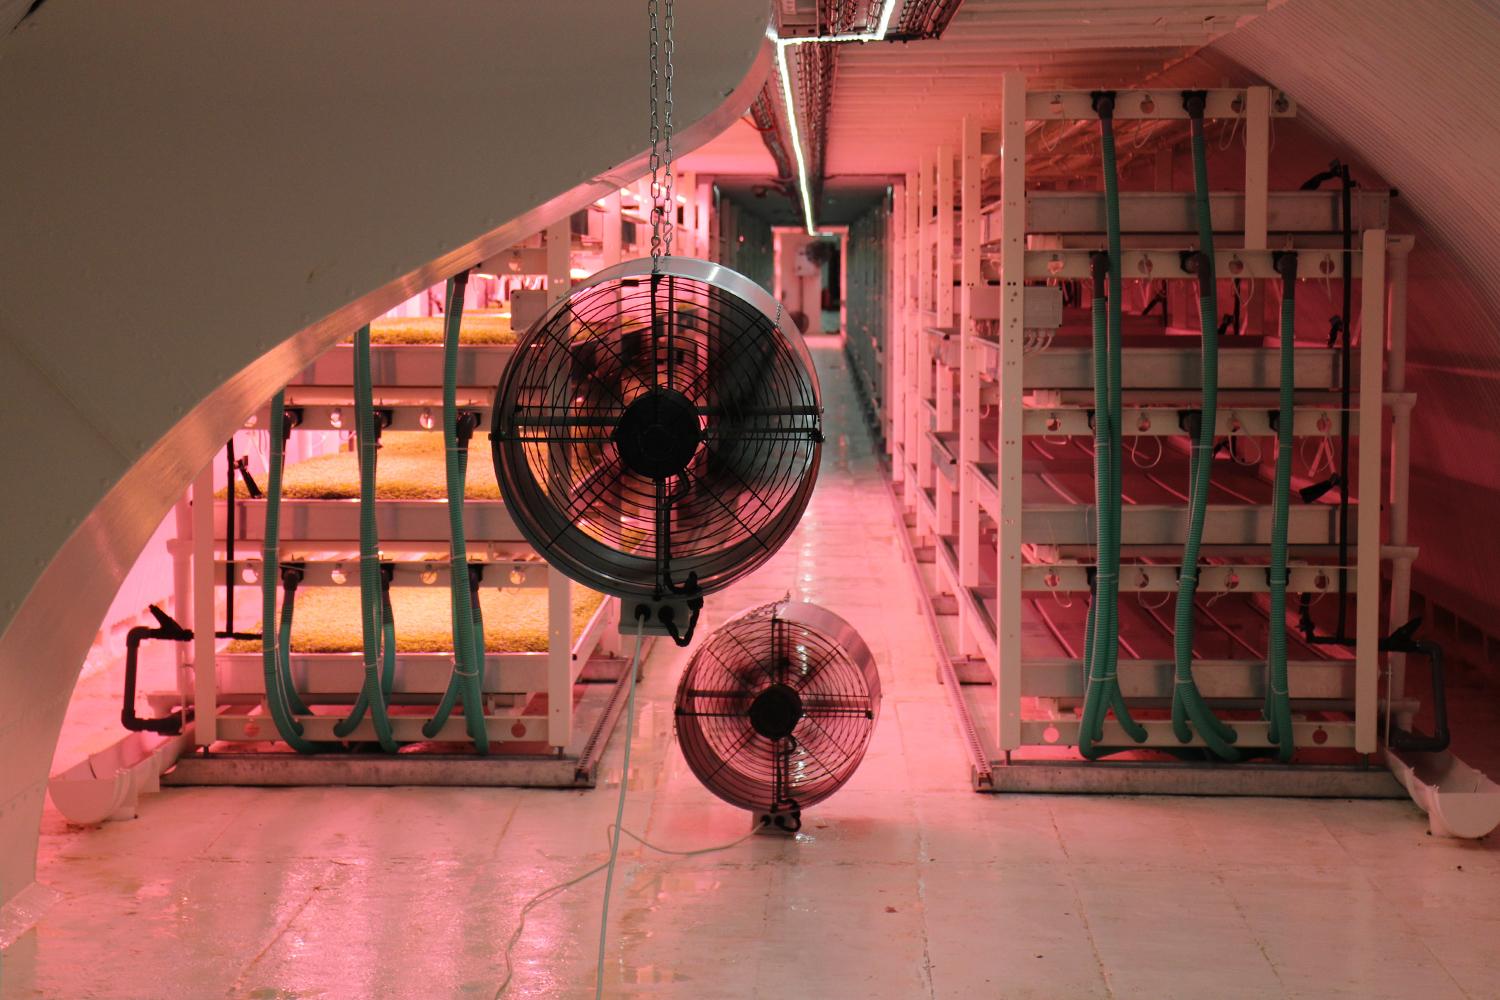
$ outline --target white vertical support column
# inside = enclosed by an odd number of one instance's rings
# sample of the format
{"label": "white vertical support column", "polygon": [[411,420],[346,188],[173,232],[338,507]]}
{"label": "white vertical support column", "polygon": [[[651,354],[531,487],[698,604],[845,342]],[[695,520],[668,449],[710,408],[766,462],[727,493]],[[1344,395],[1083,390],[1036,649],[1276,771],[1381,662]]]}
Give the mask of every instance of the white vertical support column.
{"label": "white vertical support column", "polygon": [[894,477],[901,474],[904,456],[902,446],[903,417],[906,398],[904,340],[906,273],[906,188],[904,184],[893,185],[891,215],[889,227],[889,259],[890,279],[887,291],[887,330],[884,356],[886,381],[884,429]]}
{"label": "white vertical support column", "polygon": [[[954,248],[955,159],[953,146],[945,144],[938,147],[935,174],[934,269],[934,322],[937,327],[952,329],[954,325],[954,283],[955,261]],[[957,370],[939,358],[935,364],[932,397],[935,409],[932,428],[939,434],[949,434],[955,430],[955,411],[957,403]],[[956,487],[937,473],[934,465],[934,492],[936,511],[935,533],[950,538],[957,534],[956,513]]]}
{"label": "white vertical support column", "polygon": [[997,542],[997,682],[999,747],[1005,755],[1021,745],[1020,690],[1021,653],[1022,485],[1022,377],[1024,329],[1025,197],[1025,76],[1018,71],[1005,72],[1002,83],[1002,171],[1001,180],[1002,220],[1000,329],[999,333],[998,478],[1000,515]]}
{"label": "white vertical support column", "polygon": [[1246,138],[1244,248],[1249,249],[1266,249],[1268,244],[1270,88],[1263,86],[1247,87],[1245,113]]}
{"label": "white vertical support column", "polygon": [[1378,650],[1381,582],[1381,460],[1384,418],[1383,377],[1386,281],[1386,231],[1370,229],[1363,234],[1361,262],[1361,331],[1359,370],[1359,428],[1357,489],[1356,611],[1355,751],[1372,754],[1377,748],[1379,669],[1381,656]]}
{"label": "white vertical support column", "polygon": [[605,203],[602,239],[602,258],[604,267],[610,267],[623,261],[622,228],[622,220],[621,215],[622,199],[617,189],[604,199]]}
{"label": "white vertical support column", "polygon": [[936,258],[934,310],[937,315],[937,325],[948,328],[954,324],[955,306],[954,284],[956,259],[953,252],[955,233],[955,151],[951,145],[938,146],[935,179],[936,213],[935,222]]}
{"label": "white vertical support column", "polygon": [[[192,623],[193,554],[192,549],[192,511],[191,494],[186,491],[174,506],[174,538],[169,548],[172,559],[173,584],[171,613],[178,622]],[[190,703],[187,699],[191,697],[189,678],[193,660],[192,649],[188,644],[173,643],[179,693],[184,697],[184,704]]]}
{"label": "white vertical support column", "polygon": [[[214,549],[215,538],[213,473],[211,464],[202,470],[194,482],[192,490],[192,575],[191,626],[193,630],[194,708],[195,744],[207,747],[217,739],[217,692],[214,587],[215,568]],[[279,567],[262,565],[261,571],[275,579]]]}
{"label": "white vertical support column", "polygon": [[[572,612],[571,581],[561,573],[548,569],[548,744],[559,751],[569,743],[573,715],[572,694]],[[547,277],[547,299],[550,306],[566,297],[570,287],[571,238],[569,221],[565,219],[548,227],[546,233]]]}
{"label": "white vertical support column", "polygon": [[[692,172],[684,172],[676,176],[674,183],[674,203],[671,209],[671,218],[678,227],[674,234],[674,253],[680,256],[699,257],[695,240],[696,236],[693,199],[696,183],[696,174]],[[682,220],[678,223],[679,214]]]}
{"label": "white vertical support column", "polygon": [[[1409,544],[1409,482],[1411,406],[1403,397],[1405,390],[1408,255],[1414,242],[1410,235],[1392,236],[1388,242],[1388,287],[1387,346],[1388,356],[1386,376],[1387,390],[1395,396],[1391,437],[1388,543],[1399,550]],[[1393,558],[1387,622],[1391,630],[1404,624],[1409,618],[1412,563],[1409,556],[1399,553]],[[1394,700],[1404,697],[1406,654],[1394,652],[1387,654],[1388,670],[1387,698]]]}
{"label": "white vertical support column", "polygon": [[722,247],[722,206],[715,192],[716,186],[710,182],[706,207],[708,217],[706,225],[707,242],[706,259],[720,263],[724,262]]}
{"label": "white vertical support column", "polygon": [[920,401],[918,369],[918,315],[920,296],[921,229],[920,225],[921,169],[907,175],[906,218],[906,287],[903,293],[904,408],[901,415],[904,458],[903,476],[905,505],[909,510],[916,506],[917,478],[917,446],[914,438]]}
{"label": "white vertical support column", "polygon": [[[935,300],[936,326],[952,329],[955,325],[955,300],[954,289],[955,267],[954,245],[955,163],[954,151],[951,146],[943,145],[938,148],[936,187],[937,205],[936,228],[936,271]],[[945,364],[939,364],[936,373],[937,380],[934,398],[937,405],[936,430],[942,434],[954,431],[954,411],[957,395],[954,368]]]}
{"label": "white vertical support column", "polygon": [[[920,490],[933,489],[935,476],[931,443],[928,435],[933,423],[930,408],[934,386],[934,368],[927,342],[926,328],[934,322],[935,304],[935,253],[936,165],[934,156],[926,156],[921,159],[919,202],[919,253],[917,322],[913,330],[915,349],[918,397],[913,412],[913,428],[910,439],[915,456],[916,480]],[[923,524],[923,505],[919,504],[917,521],[920,529]],[[933,525],[927,524],[925,530],[932,531]]]}
{"label": "white vertical support column", "polygon": [[694,240],[696,255],[704,259],[711,259],[711,236],[710,225],[712,213],[712,180],[697,176],[692,197]]}
{"label": "white vertical support column", "polygon": [[[1254,86],[1247,89],[1245,109],[1245,200],[1244,243],[1245,249],[1266,249],[1268,244],[1269,177],[1271,90],[1264,86]],[[1266,317],[1277,315],[1268,309],[1270,295],[1264,295],[1248,311],[1245,329],[1248,335],[1264,334],[1268,328]]]}
{"label": "white vertical support column", "polygon": [[[970,469],[980,458],[979,418],[981,386],[977,348],[974,343],[973,294],[980,281],[981,135],[977,118],[963,117],[960,150],[960,233],[958,333],[960,344],[957,481],[959,485],[958,561],[960,587],[975,588],[980,584],[979,502]],[[968,657],[982,647],[973,633],[980,625],[974,621],[967,600],[959,599],[959,653]]]}

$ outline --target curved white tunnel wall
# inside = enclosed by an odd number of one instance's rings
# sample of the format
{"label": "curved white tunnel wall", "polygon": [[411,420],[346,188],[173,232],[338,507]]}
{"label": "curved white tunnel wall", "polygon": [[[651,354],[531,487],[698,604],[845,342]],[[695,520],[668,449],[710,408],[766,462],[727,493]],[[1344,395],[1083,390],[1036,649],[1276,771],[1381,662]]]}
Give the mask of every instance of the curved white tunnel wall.
{"label": "curved white tunnel wall", "polygon": [[1399,188],[1398,219],[1408,214],[1420,223],[1411,262],[1408,387],[1420,397],[1413,416],[1411,538],[1423,551],[1416,564],[1419,586],[1441,602],[1457,601],[1460,612],[1478,616],[1497,607],[1490,569],[1500,557],[1500,534],[1491,528],[1500,502],[1500,469],[1490,457],[1500,419],[1500,274],[1500,101],[1500,4],[1492,0],[1288,0],[1215,43],[1211,49],[1297,97],[1299,115]]}
{"label": "curved white tunnel wall", "polygon": [[[324,348],[413,293],[640,174],[647,121],[646,21],[643,5],[611,3],[496,3],[489,0],[325,0],[225,6],[174,0],[149,5],[52,0],[0,39],[0,267],[7,291],[0,309],[0,464],[5,476],[0,579],[0,904],[30,882],[47,768],[79,665],[121,579],[163,515],[246,415]],[[680,150],[715,135],[745,110],[768,69],[765,4],[717,0],[681,5],[677,15],[675,116]]]}

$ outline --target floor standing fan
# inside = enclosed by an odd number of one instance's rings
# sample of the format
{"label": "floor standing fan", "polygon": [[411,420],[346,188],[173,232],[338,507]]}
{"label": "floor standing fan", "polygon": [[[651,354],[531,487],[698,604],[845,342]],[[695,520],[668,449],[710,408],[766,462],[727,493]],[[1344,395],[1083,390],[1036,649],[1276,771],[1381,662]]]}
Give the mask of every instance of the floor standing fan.
{"label": "floor standing fan", "polygon": [[880,711],[881,685],[872,655],[858,633],[836,614],[815,605],[782,601],[747,611],[715,631],[693,655],[677,690],[674,719],[679,743],[690,769],[717,797],[755,813],[757,822],[793,832],[800,827],[801,810],[827,798],[850,778],[865,753]]}
{"label": "floor standing fan", "polygon": [[822,443],[819,387],[808,350],[773,298],[752,280],[712,262],[671,256],[626,262],[593,275],[547,311],[521,337],[497,390],[492,417],[492,453],[502,494],[518,528],[550,565],[581,584],[622,598],[622,628],[646,615],[646,634],[668,634],[685,646],[705,594],[724,587],[764,563],[788,537],[806,508],[816,479]]}

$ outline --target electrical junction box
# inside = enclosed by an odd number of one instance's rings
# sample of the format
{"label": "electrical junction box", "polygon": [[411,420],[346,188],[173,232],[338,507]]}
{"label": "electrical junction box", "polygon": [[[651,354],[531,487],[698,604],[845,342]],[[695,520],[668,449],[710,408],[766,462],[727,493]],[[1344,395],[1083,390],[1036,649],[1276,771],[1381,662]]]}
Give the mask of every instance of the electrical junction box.
{"label": "electrical junction box", "polygon": [[[1023,324],[1024,329],[1056,329],[1062,325],[1062,287],[1053,285],[1037,286],[1033,285],[1024,287]],[[1000,320],[1001,285],[982,284],[973,289],[971,303],[974,320]]]}
{"label": "electrical junction box", "polygon": [[513,330],[522,331],[529,329],[546,311],[548,304],[547,290],[518,289],[513,291],[510,299],[511,311],[511,326]]}
{"label": "electrical junction box", "polygon": [[[654,601],[635,598],[620,598],[620,635],[635,636],[640,626],[641,634],[647,636],[669,636],[673,633],[661,619],[660,610],[666,607],[679,634],[685,633],[692,618],[692,612],[686,599],[668,598]],[[642,628],[635,616],[637,607],[644,604],[650,609],[650,615]]]}

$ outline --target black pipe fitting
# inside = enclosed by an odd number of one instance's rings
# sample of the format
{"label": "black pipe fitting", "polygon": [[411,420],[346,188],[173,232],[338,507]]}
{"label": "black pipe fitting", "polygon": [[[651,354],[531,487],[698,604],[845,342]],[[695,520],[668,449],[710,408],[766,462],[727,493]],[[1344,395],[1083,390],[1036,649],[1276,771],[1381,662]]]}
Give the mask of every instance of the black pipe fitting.
{"label": "black pipe fitting", "polygon": [[261,499],[263,494],[249,469],[249,457],[242,457],[236,460],[234,466],[245,486],[250,499]]}
{"label": "black pipe fitting", "polygon": [[1438,753],[1447,749],[1450,743],[1450,733],[1446,701],[1446,684],[1443,649],[1434,642],[1417,639],[1415,635],[1423,620],[1419,617],[1404,624],[1379,644],[1381,650],[1427,656],[1430,666],[1433,696],[1434,728],[1430,735],[1402,729],[1392,724],[1387,734],[1387,742],[1392,749],[1426,753]]}
{"label": "black pipe fitting", "polygon": [[479,411],[465,410],[457,414],[455,422],[455,431],[457,440],[461,449],[466,449],[475,431],[479,425],[481,417]]}
{"label": "black pipe fitting", "polygon": [[1285,282],[1293,282],[1297,279],[1298,263],[1298,254],[1294,251],[1277,251],[1272,252],[1272,267]]}
{"label": "black pipe fitting", "polygon": [[1112,119],[1117,95],[1114,90],[1096,90],[1091,92],[1091,106],[1099,119],[1107,121]]}
{"label": "black pipe fitting", "polygon": [[1102,284],[1109,271],[1110,261],[1108,251],[1090,251],[1089,259],[1090,263],[1090,272],[1091,280],[1095,282],[1094,298],[1102,298]]}
{"label": "black pipe fitting", "polygon": [[1179,263],[1181,268],[1185,273],[1196,277],[1200,292],[1200,296],[1213,286],[1215,279],[1213,260],[1209,255],[1200,250],[1185,250],[1179,252]]}
{"label": "black pipe fitting", "polygon": [[193,633],[182,626],[155,604],[148,609],[157,622],[157,627],[137,626],[127,632],[124,686],[121,720],[123,727],[132,732],[149,732],[170,736],[179,734],[186,719],[191,717],[190,710],[157,718],[143,718],[137,715],[135,708],[138,668],[139,645],[148,638],[178,642],[187,642],[193,640]]}
{"label": "black pipe fitting", "polygon": [[1206,110],[1207,90],[1183,90],[1182,95],[1182,104],[1190,119],[1199,122],[1203,120]]}
{"label": "black pipe fitting", "polygon": [[304,409],[300,407],[283,407],[283,446],[289,441],[292,430],[303,423],[304,415]]}
{"label": "black pipe fitting", "polygon": [[1299,496],[1304,503],[1312,503],[1317,501],[1334,487],[1341,485],[1341,478],[1335,474],[1322,481],[1299,489]]}

